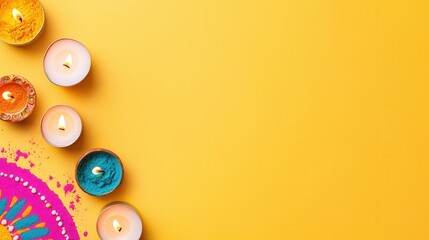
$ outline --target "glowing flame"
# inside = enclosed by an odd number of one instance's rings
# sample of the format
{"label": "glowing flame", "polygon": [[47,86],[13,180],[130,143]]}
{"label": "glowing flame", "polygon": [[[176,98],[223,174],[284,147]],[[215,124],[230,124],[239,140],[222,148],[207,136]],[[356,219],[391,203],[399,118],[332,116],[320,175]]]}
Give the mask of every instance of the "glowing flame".
{"label": "glowing flame", "polygon": [[65,119],[63,115],[61,115],[58,123],[58,129],[64,131],[66,130],[66,124]]}
{"label": "glowing flame", "polygon": [[100,167],[95,167],[92,169],[92,173],[96,175],[98,175],[104,172],[103,171]]}
{"label": "glowing flame", "polygon": [[122,231],[122,228],[119,223],[115,218],[113,221],[113,226],[115,231],[119,233],[120,232]]}
{"label": "glowing flame", "polygon": [[21,22],[23,22],[23,16],[20,11],[16,10],[18,9],[13,9],[12,12],[12,14],[15,20]]}
{"label": "glowing flame", "polygon": [[6,92],[3,92],[2,96],[5,100],[9,101],[7,100],[10,100],[14,99],[14,97],[12,93],[8,91],[4,91]]}
{"label": "glowing flame", "polygon": [[71,54],[68,54],[67,57],[64,62],[63,65],[64,66],[68,68],[71,68],[73,60],[72,61],[72,57]]}

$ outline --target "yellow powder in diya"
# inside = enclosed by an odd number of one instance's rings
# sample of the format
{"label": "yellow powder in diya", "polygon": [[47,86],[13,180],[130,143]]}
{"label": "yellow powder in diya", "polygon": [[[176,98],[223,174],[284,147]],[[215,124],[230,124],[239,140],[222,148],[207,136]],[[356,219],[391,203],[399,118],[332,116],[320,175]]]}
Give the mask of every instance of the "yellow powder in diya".
{"label": "yellow powder in diya", "polygon": [[43,27],[45,17],[43,8],[41,4],[38,0],[10,0],[2,1],[0,0],[1,7],[0,8],[0,39],[8,43],[15,44],[23,44],[31,42],[36,37]]}

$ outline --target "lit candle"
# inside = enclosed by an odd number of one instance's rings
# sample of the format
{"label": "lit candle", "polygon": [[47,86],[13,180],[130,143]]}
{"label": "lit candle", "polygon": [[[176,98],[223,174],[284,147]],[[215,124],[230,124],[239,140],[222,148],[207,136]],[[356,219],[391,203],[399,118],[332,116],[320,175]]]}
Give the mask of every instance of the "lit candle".
{"label": "lit candle", "polygon": [[103,208],[101,212],[97,221],[97,231],[100,239],[107,240],[139,240],[142,234],[142,221],[136,209],[130,205],[126,203],[120,202],[116,202],[110,204]]}
{"label": "lit candle", "polygon": [[92,173],[95,175],[99,175],[103,173],[103,170],[99,167],[95,167],[92,169]]}
{"label": "lit candle", "polygon": [[93,149],[83,155],[76,167],[76,180],[81,189],[87,193],[94,196],[103,196],[108,194],[115,190],[121,183],[124,171],[122,163],[119,157],[111,151],[104,149]]}
{"label": "lit candle", "polygon": [[45,15],[42,4],[37,0],[7,0],[3,2],[0,1],[1,8],[0,9],[0,24],[1,28],[0,35],[0,39],[6,43],[18,46],[23,46],[35,41],[42,31],[44,27]]}
{"label": "lit candle", "polygon": [[28,117],[32,113],[34,108],[36,104],[36,93],[34,88],[29,81],[24,78],[20,76],[14,75],[10,75],[6,76],[3,76],[0,81],[0,119],[6,121],[13,122],[17,122],[22,120]]}
{"label": "lit candle", "polygon": [[45,114],[42,119],[41,127],[43,136],[47,142],[53,146],[60,147],[66,147],[72,145],[80,136],[82,129],[82,122],[80,117],[78,113],[72,108],[68,106],[62,105],[58,105],[49,109]]}
{"label": "lit candle", "polygon": [[44,56],[44,67],[45,73],[49,80],[53,83],[60,86],[72,86],[81,82],[89,73],[91,65],[91,58],[89,52],[85,46],[76,40],[70,39],[60,39],[51,44]]}

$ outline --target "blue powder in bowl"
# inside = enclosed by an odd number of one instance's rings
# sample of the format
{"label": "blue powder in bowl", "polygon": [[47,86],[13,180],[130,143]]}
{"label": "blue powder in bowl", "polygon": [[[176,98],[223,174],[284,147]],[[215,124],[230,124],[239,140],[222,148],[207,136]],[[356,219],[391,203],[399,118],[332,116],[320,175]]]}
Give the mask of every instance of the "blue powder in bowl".
{"label": "blue powder in bowl", "polygon": [[[118,187],[122,179],[123,175],[123,170],[122,165],[116,155],[110,152],[102,150],[91,152],[83,157],[79,163],[77,169],[76,177],[79,185],[84,191],[92,195],[99,196],[103,196],[108,194]],[[104,171],[100,174],[95,174],[91,171],[96,167],[100,168]]]}

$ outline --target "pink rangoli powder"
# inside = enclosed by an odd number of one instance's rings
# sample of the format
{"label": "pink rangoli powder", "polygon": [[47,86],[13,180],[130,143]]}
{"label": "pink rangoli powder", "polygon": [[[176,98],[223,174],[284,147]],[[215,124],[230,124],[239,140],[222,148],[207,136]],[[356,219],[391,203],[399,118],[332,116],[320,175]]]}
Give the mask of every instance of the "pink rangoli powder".
{"label": "pink rangoli powder", "polygon": [[69,183],[70,184],[66,184],[64,187],[64,192],[66,196],[68,193],[72,193],[73,189],[74,189],[74,185]]}
{"label": "pink rangoli powder", "polygon": [[[31,239],[35,238],[52,239],[71,239],[75,240],[80,239],[77,229],[72,217],[56,193],[49,189],[46,183],[32,174],[29,170],[23,169],[19,167],[14,163],[8,163],[5,158],[0,158],[0,202],[7,202],[5,209],[1,210],[0,216],[0,223],[6,223],[6,226],[14,226],[14,230],[10,231],[11,237],[19,236],[19,239]],[[20,232],[18,223],[23,227]],[[48,229],[48,233],[46,235],[46,229]],[[28,219],[30,215],[32,218]]]}
{"label": "pink rangoli powder", "polygon": [[19,157],[24,157],[22,158],[27,159],[29,155],[29,153],[24,153],[20,151],[22,150],[17,150],[16,154],[15,161],[17,161],[21,158]]}

